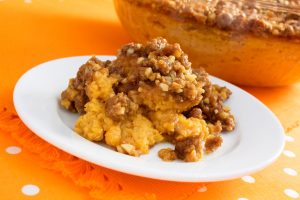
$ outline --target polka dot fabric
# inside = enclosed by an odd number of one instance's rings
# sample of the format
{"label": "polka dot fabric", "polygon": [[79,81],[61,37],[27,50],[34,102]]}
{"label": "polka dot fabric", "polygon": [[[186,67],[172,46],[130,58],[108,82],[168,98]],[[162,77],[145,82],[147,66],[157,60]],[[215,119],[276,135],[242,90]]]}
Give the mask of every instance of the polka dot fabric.
{"label": "polka dot fabric", "polygon": [[279,159],[273,164],[260,172],[229,181],[209,183],[175,183],[142,178],[128,175],[96,166],[67,154],[38,138],[23,124],[14,111],[12,97],[13,88],[17,80],[25,71],[42,62],[56,58],[78,55],[105,54],[115,54],[118,47],[132,40],[120,25],[114,10],[112,0],[76,0],[72,1],[56,0],[0,0],[0,22],[1,26],[0,37],[0,76],[1,80],[0,95],[0,185],[0,191],[1,199],[71,199],[75,200],[90,199],[115,199],[154,200],[158,199],[203,200],[217,199],[232,200],[249,200],[266,199],[279,200],[300,199],[300,144],[300,84],[288,87],[266,89],[244,88],[249,92],[261,100],[278,116],[286,131],[286,144],[285,149]]}
{"label": "polka dot fabric", "polygon": [[34,196],[38,194],[40,190],[38,186],[30,184],[26,184],[28,185],[24,185],[22,188],[22,193],[27,196]]}
{"label": "polka dot fabric", "polygon": [[9,147],[8,147],[4,150],[9,154],[17,154],[21,152],[21,148],[16,146],[11,146]]}

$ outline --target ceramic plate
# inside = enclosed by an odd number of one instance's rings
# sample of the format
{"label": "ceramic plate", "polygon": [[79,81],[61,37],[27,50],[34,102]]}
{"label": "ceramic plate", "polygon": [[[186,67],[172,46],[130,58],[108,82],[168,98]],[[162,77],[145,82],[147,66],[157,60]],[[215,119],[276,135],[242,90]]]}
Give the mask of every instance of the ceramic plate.
{"label": "ceramic plate", "polygon": [[[224,142],[222,146],[216,151],[209,155],[205,155],[203,159],[199,162],[187,163],[180,161],[164,162],[157,156],[157,152],[162,148],[172,146],[169,144],[158,144],[151,149],[149,154],[138,157],[133,157],[119,153],[101,144],[96,144],[85,139],[74,132],[72,128],[79,115],[66,111],[59,106],[59,100],[61,92],[66,88],[70,78],[75,76],[79,67],[89,59],[89,56],[81,56],[54,60],[39,65],[31,69],[20,78],[15,87],[14,94],[14,104],[18,114],[23,121],[33,132],[46,141],[63,150],[80,158],[104,167],[134,175],[151,178],[164,180],[184,182],[203,182],[218,181],[232,179],[253,173],[262,169],[273,162],[280,154],[284,146],[284,134],[283,129],[278,120],[270,110],[254,97],[241,89],[231,84],[214,77],[210,77],[212,82],[229,88],[233,94],[226,104],[230,106],[237,122],[237,126],[233,132],[226,134],[222,134]],[[109,56],[98,56],[102,60],[112,59],[115,57]]]}

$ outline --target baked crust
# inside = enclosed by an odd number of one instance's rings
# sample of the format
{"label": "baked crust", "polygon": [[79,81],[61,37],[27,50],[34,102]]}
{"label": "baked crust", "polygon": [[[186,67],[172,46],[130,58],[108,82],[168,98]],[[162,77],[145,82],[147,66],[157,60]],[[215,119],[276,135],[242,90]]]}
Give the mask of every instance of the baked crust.
{"label": "baked crust", "polygon": [[300,52],[300,47],[298,39],[287,37],[279,37],[271,34],[263,35],[257,35],[250,32],[240,32],[221,29],[215,26],[210,26],[199,23],[194,20],[185,20],[177,15],[168,15],[163,12],[136,3],[132,3],[128,0],[115,0],[115,7],[123,26],[127,29],[129,33],[136,41],[143,42],[156,37],[161,36],[173,43],[178,42],[188,55],[190,60],[193,64],[193,68],[198,68],[203,67],[211,74],[236,84],[251,86],[270,87],[288,85],[296,82],[300,80],[300,55],[294,52]]}
{"label": "baked crust", "polygon": [[128,2],[140,6],[144,6],[157,12],[163,13],[176,19],[188,22],[194,22],[212,27],[216,27],[222,30],[233,31],[240,33],[250,32],[256,35],[266,36],[270,34],[276,36],[292,38],[300,38],[300,17],[299,13],[300,9],[300,1],[296,0],[285,0],[284,3],[280,0],[262,1],[264,0],[256,1],[224,0],[200,1],[164,0],[127,0]]}

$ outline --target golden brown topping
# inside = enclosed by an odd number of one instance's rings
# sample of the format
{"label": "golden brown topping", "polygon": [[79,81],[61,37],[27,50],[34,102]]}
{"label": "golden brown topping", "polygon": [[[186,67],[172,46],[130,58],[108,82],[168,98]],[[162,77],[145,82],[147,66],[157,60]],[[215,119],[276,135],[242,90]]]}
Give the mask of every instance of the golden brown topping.
{"label": "golden brown topping", "polygon": [[223,141],[222,137],[219,135],[209,135],[206,140],[205,143],[205,152],[207,153],[211,153],[221,146],[221,145]]}
{"label": "golden brown topping", "polygon": [[211,134],[216,135],[221,133],[222,129],[222,125],[220,121],[218,121],[214,124],[208,123],[207,125],[209,130],[209,134]]}
{"label": "golden brown topping", "polygon": [[175,151],[170,148],[165,148],[167,149],[161,149],[158,153],[159,157],[165,161],[172,161],[176,159],[177,159],[177,157]]}
{"label": "golden brown topping", "polygon": [[188,116],[190,117],[199,118],[197,119],[202,119],[202,112],[200,108],[194,108],[189,112]]}
{"label": "golden brown topping", "polygon": [[116,121],[120,121],[125,119],[125,117],[130,117],[128,116],[133,115],[137,112],[138,108],[138,105],[130,100],[124,93],[118,93],[118,94],[108,99],[105,103],[106,112],[107,116],[111,118]]}
{"label": "golden brown topping", "polygon": [[199,108],[201,109],[203,114],[203,118],[207,121],[213,124],[217,123],[221,123],[222,125],[222,129],[226,131],[231,131],[235,127],[235,123],[234,118],[232,114],[230,114],[230,109],[227,108],[229,107],[224,107],[223,105],[225,100],[227,100],[231,94],[231,91],[224,87],[222,87],[215,85],[207,84],[204,88],[205,92],[203,95],[203,101],[199,104]]}
{"label": "golden brown topping", "polygon": [[[197,76],[192,71],[191,64],[188,60],[187,55],[183,52],[178,44],[173,44],[175,45],[168,44],[166,40],[162,38],[157,38],[145,44],[144,46],[133,43],[126,45],[120,50],[119,57],[114,63],[111,71],[117,71],[121,72],[121,75],[126,77],[130,76],[130,81],[127,81],[126,84],[139,84],[136,87],[147,84],[148,85],[157,85],[164,92],[168,92],[175,96],[180,102],[180,99],[195,100],[200,100],[202,91],[202,85],[205,83],[197,82]],[[128,55],[128,49],[135,49],[132,53]],[[131,69],[127,69],[128,63],[130,63]],[[126,63],[122,62],[126,59]],[[134,72],[131,70],[135,69]]]}
{"label": "golden brown topping", "polygon": [[126,0],[132,3],[142,6],[146,6],[159,12],[161,12],[180,20],[193,21],[197,23],[232,31],[243,33],[246,32],[250,32],[255,34],[264,36],[267,34],[284,37],[300,38],[300,16],[299,12],[300,6],[300,1],[296,0],[280,0],[258,1],[246,0],[242,1],[238,0],[215,0],[211,1],[207,0],[202,1],[186,0],[188,1],[176,0]]}
{"label": "golden brown topping", "polygon": [[194,162],[200,160],[202,157],[202,153],[201,140],[199,136],[190,136],[192,137],[188,137],[180,139],[175,141],[175,150],[177,157],[186,161],[187,162]]}

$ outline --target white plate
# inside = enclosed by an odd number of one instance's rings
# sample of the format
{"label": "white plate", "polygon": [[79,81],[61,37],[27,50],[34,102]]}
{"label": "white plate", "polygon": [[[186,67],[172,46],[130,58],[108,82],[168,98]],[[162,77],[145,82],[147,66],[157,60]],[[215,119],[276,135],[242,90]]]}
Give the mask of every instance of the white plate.
{"label": "white plate", "polygon": [[[112,150],[106,147],[89,141],[75,133],[72,129],[74,123],[78,116],[60,108],[58,102],[60,97],[60,93],[66,88],[70,78],[75,76],[79,67],[89,59],[89,55],[88,56],[73,57],[54,60],[39,65],[33,68],[23,75],[15,86],[14,95],[14,104],[18,114],[25,124],[35,133],[46,141],[63,150],[78,157],[104,167],[131,174],[151,178],[165,180],[185,182],[203,182],[227,180],[243,176],[260,170],[273,162],[280,154],[284,146],[284,134],[283,129],[278,120],[270,110],[255,98],[241,89],[231,84],[214,77],[210,77],[213,83],[228,87],[233,93],[227,104],[232,108],[232,112],[236,118],[237,124],[235,131],[227,134],[223,134],[224,143],[218,150],[210,155],[205,155],[201,162],[187,163],[181,161],[167,162],[163,162],[157,155],[158,150],[164,147],[170,146],[170,144],[159,144],[153,147],[148,155],[144,155],[139,157],[133,157],[122,154]],[[112,59],[115,57],[109,56],[98,56],[103,60]]]}

